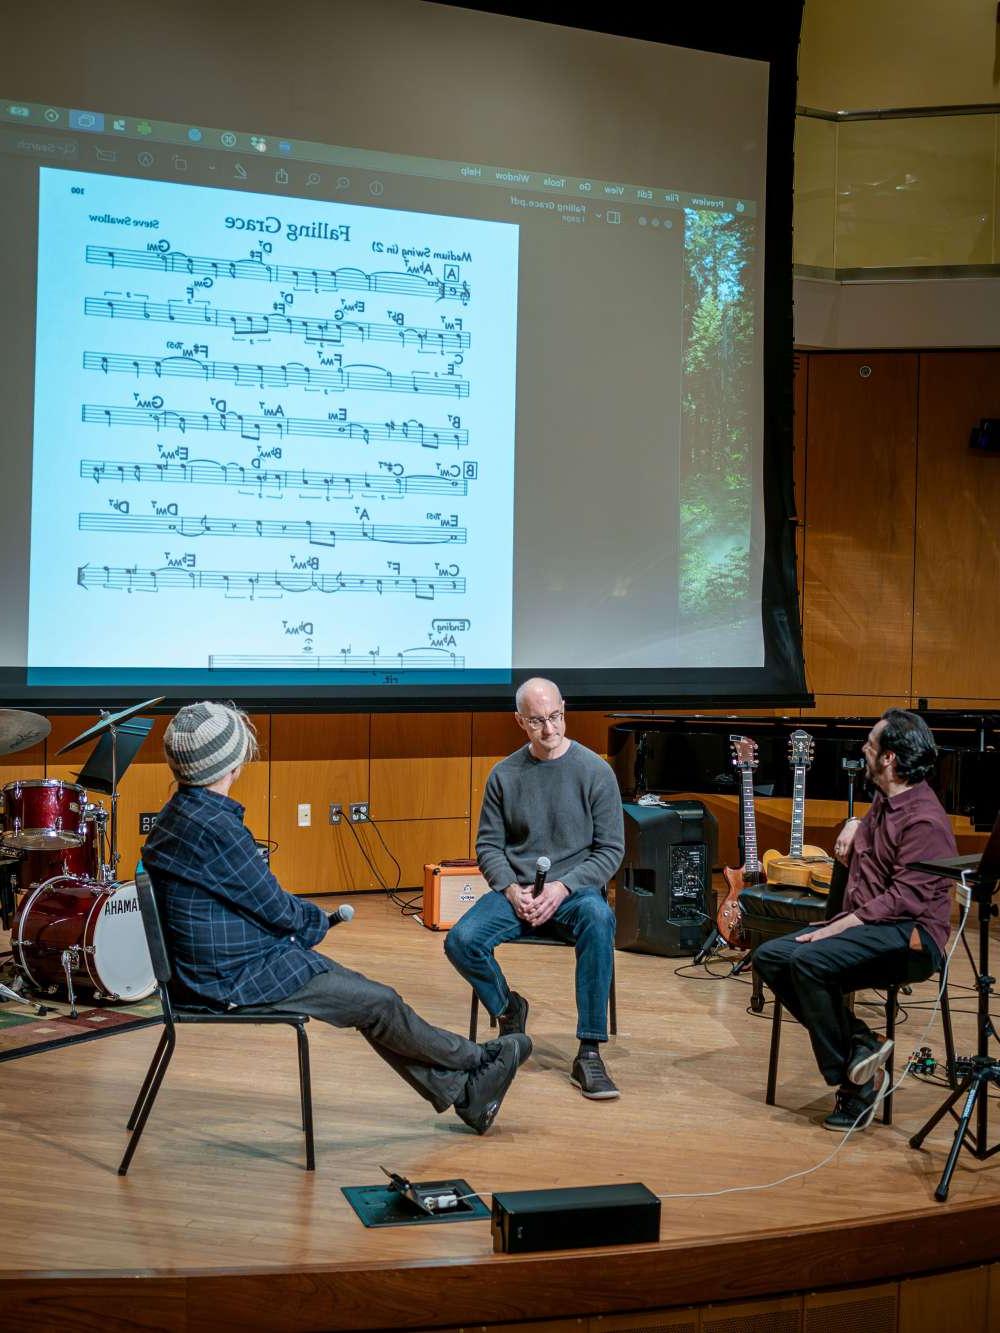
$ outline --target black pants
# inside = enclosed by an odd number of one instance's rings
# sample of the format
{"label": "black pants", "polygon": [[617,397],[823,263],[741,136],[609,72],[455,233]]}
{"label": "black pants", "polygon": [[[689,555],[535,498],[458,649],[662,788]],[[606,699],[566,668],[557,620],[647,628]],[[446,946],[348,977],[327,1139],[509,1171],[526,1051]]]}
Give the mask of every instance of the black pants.
{"label": "black pants", "polygon": [[783,1006],[808,1030],[819,1070],[829,1085],[844,1084],[852,1052],[860,1037],[871,1034],[866,1024],[849,1011],[845,998],[847,992],[925,980],[940,966],[940,956],[927,934],[911,920],[853,927],[837,935],[817,942],[799,943],[801,931],[763,943],[754,953],[753,966]]}
{"label": "black pants", "polygon": [[439,1112],[451,1106],[465,1090],[468,1074],[481,1067],[486,1057],[483,1047],[459,1035],[425,1022],[392,988],[372,980],[329,959],[329,969],[314,976],[296,992],[268,1007],[287,1009],[309,1014],[336,1027],[354,1027],[365,1037],[374,1051]]}

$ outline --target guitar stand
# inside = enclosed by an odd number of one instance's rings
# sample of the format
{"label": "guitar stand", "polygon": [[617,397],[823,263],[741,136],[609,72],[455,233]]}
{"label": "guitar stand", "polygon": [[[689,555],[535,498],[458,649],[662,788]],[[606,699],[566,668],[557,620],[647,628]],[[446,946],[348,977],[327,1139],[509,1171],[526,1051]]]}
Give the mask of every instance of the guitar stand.
{"label": "guitar stand", "polygon": [[[917,1133],[910,1138],[910,1146],[918,1150],[928,1135],[946,1115],[950,1114],[957,1124],[951,1148],[934,1197],[941,1203],[947,1199],[952,1178],[962,1147],[982,1162],[1000,1151],[1000,1142],[989,1146],[989,1084],[1000,1084],[1000,1060],[988,1054],[989,1039],[999,1040],[990,1016],[990,1005],[995,979],[989,972],[989,930],[991,917],[998,915],[991,898],[997,886],[987,881],[978,883],[971,889],[979,908],[979,957],[975,980],[977,994],[977,1052],[974,1056],[956,1058],[955,1071],[962,1081]],[[960,1114],[954,1108],[963,1097],[965,1101]],[[976,1127],[974,1133],[970,1128],[974,1111],[976,1115]]]}

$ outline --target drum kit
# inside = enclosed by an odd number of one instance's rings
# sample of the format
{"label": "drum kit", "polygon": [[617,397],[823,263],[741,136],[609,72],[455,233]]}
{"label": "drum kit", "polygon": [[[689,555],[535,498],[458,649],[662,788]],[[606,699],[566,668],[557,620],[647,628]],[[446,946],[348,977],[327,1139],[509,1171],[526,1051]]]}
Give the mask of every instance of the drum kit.
{"label": "drum kit", "polygon": [[[64,991],[76,1018],[76,988],[91,992],[94,999],[126,1004],[146,998],[156,988],[134,882],[116,880],[119,857],[117,831],[118,781],[123,771],[119,764],[118,733],[126,719],[161,700],[152,699],[112,714],[103,711],[100,720],[58,750],[59,755],[99,737],[111,770],[106,782],[92,774],[93,787],[110,795],[111,817],[101,803],[88,801],[85,767],[77,784],[54,779],[17,779],[5,785],[0,794],[0,914],[4,928],[10,927],[14,976],[10,986],[0,983],[0,999],[37,1004],[22,988],[46,995]],[[0,708],[0,755],[15,753],[47,738],[52,726],[46,718],[32,713]],[[140,744],[151,723],[139,731]]]}

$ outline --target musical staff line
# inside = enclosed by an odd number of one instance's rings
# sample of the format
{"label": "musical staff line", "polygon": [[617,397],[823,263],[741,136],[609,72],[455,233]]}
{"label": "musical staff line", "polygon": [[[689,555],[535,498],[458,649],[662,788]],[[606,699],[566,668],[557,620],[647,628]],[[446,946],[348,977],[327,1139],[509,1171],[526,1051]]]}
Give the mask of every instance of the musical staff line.
{"label": "musical staff line", "polygon": [[115,426],[126,425],[155,426],[156,430],[175,429],[180,431],[235,432],[245,439],[256,441],[265,435],[355,439],[368,443],[377,440],[412,443],[431,449],[468,446],[468,430],[432,427],[412,419],[402,422],[367,423],[350,421],[337,417],[333,419],[296,418],[280,416],[252,416],[228,411],[196,412],[180,412],[168,409],[131,408],[84,404],[82,408],[82,420],[87,423]]}
{"label": "musical staff line", "polygon": [[442,494],[455,497],[468,496],[467,478],[435,475],[409,475],[336,473],[302,469],[255,468],[232,462],[223,463],[210,459],[144,464],[115,460],[82,459],[80,463],[80,477],[100,485],[105,482],[221,485],[251,492],[261,498],[266,494],[281,497],[287,489],[305,493],[314,499],[352,498],[356,493],[398,500],[408,495]]}
{"label": "musical staff line", "polygon": [[89,244],[86,248],[86,263],[117,268],[151,270],[161,272],[211,276],[216,280],[227,278],[291,284],[295,290],[318,293],[348,290],[421,297],[437,300],[458,300],[464,305],[472,298],[468,282],[451,282],[406,272],[377,271],[369,272],[350,266],[338,269],[326,269],[267,263],[250,259],[229,260],[187,255],[181,251],[135,250]]}
{"label": "musical staff line", "polygon": [[465,577],[429,576],[388,576],[324,574],[316,570],[262,571],[220,571],[174,566],[151,568],[92,565],[88,563],[77,568],[77,585],[85,589],[158,593],[164,589],[223,591],[227,597],[254,600],[258,598],[279,599],[285,595],[315,591],[331,595],[343,592],[374,593],[379,596],[400,595],[432,601],[439,595],[463,594],[467,590]]}
{"label": "musical staff line", "polygon": [[84,300],[84,314],[92,317],[137,320],[227,328],[236,336],[263,336],[278,333],[300,335],[306,342],[327,345],[342,345],[346,341],[399,343],[402,347],[415,346],[419,352],[443,355],[468,349],[471,344],[471,334],[463,330],[436,330],[410,325],[386,324],[288,315],[277,312],[259,312],[218,308],[206,303],[194,303],[178,300],[159,302],[142,299],[88,296]]}
{"label": "musical staff line", "polygon": [[239,385],[285,388],[291,387],[338,392],[356,390],[448,396],[465,399],[469,394],[469,382],[457,376],[422,372],[392,372],[381,366],[354,364],[335,369],[326,367],[311,368],[298,361],[280,365],[249,364],[220,361],[202,361],[189,357],[143,357],[85,351],[83,363],[85,369],[99,370],[104,373],[127,373],[139,378],[144,375],[230,382]]}
{"label": "musical staff line", "polygon": [[445,649],[414,648],[395,653],[382,653],[378,651],[360,655],[342,651],[333,655],[242,655],[210,654],[208,660],[209,669],[285,669],[339,669],[351,667],[404,669],[422,667],[461,669],[465,667],[465,657]]}
{"label": "musical staff line", "polygon": [[363,541],[407,545],[466,545],[467,528],[429,525],[390,525],[370,522],[327,524],[314,523],[310,520],[287,521],[259,519],[232,519],[219,517],[171,515],[146,515],[127,513],[84,513],[78,514],[78,530],[87,532],[132,533],[174,533],[187,539],[205,536],[304,540],[313,546],[335,547],[338,543]]}

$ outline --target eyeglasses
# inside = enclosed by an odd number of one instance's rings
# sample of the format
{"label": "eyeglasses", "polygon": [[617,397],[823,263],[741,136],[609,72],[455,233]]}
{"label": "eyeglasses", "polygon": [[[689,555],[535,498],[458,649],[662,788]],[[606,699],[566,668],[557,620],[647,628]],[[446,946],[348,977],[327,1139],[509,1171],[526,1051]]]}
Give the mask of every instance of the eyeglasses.
{"label": "eyeglasses", "polygon": [[526,717],[522,716],[522,720],[526,726],[533,730],[542,730],[546,725],[557,726],[562,722],[565,716],[565,710],[558,710],[545,717]]}

